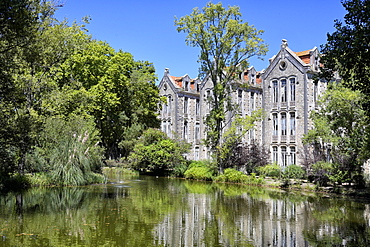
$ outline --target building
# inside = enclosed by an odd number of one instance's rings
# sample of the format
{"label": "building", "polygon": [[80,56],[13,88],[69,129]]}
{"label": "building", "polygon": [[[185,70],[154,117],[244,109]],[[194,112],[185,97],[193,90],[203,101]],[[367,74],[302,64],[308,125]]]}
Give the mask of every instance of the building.
{"label": "building", "polygon": [[[248,115],[253,111],[260,108],[264,109],[266,116],[262,121],[256,124],[254,129],[249,131],[243,139],[243,143],[249,143],[253,140],[269,149],[270,153],[270,162],[275,162],[283,167],[292,164],[302,164],[304,157],[304,147],[302,143],[302,138],[308,131],[312,125],[309,117],[311,111],[317,108],[317,99],[326,89],[326,83],[314,79],[319,70],[319,53],[316,47],[310,50],[299,52],[294,52],[289,48],[287,40],[283,40],[279,52],[269,60],[269,66],[264,70],[259,72],[253,67],[248,68],[239,77],[239,84],[248,83],[248,87],[237,87],[232,94],[233,100],[241,106],[238,113],[242,116]],[[213,86],[212,82],[208,80],[191,79],[188,75],[177,77],[171,76],[167,68],[159,85],[160,95],[167,97],[167,103],[163,104],[160,114],[163,132],[172,137],[176,135],[192,144],[192,151],[188,154],[188,159],[208,159],[211,151],[200,141],[205,138],[206,126],[203,119],[211,109],[206,99],[210,96]]]}

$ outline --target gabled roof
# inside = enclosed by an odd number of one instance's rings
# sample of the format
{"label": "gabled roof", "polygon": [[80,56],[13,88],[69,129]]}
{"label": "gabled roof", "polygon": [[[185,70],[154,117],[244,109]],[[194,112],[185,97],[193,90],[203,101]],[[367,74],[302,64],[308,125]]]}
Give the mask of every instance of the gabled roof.
{"label": "gabled roof", "polygon": [[308,50],[299,52],[295,52],[296,55],[306,64],[310,64],[310,53],[315,49],[312,49]]}
{"label": "gabled roof", "polygon": [[180,77],[172,76],[171,75],[169,76],[171,80],[174,84],[175,85],[178,87],[182,88],[183,85],[182,84],[183,77]]}
{"label": "gabled roof", "polygon": [[302,72],[306,71],[310,67],[311,59],[311,54],[317,50],[316,46],[312,49],[299,52],[293,52],[288,46],[287,40],[283,39],[282,42],[280,51],[270,59],[269,58],[270,63],[265,72],[263,77],[266,78],[278,64],[281,60],[286,60],[293,64],[296,68]]}

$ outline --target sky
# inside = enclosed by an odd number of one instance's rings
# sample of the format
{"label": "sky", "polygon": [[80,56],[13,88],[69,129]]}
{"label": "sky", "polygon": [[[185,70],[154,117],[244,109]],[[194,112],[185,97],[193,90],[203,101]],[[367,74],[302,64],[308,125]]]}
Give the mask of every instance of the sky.
{"label": "sky", "polygon": [[[163,76],[165,68],[169,68],[172,76],[182,76],[187,74],[192,78],[197,78],[199,65],[197,62],[200,48],[187,46],[185,42],[186,33],[178,33],[174,24],[175,17],[180,17],[191,14],[194,7],[203,8],[210,0],[190,0],[181,1],[155,0],[58,0],[64,6],[59,8],[55,15],[58,20],[66,19],[70,22],[76,21],[80,22],[83,17],[89,16],[91,21],[87,28],[94,39],[105,41],[116,50],[121,50],[131,53],[135,60],[148,61],[154,64],[159,81]],[[343,20],[346,12],[339,0],[227,0],[221,1],[223,6],[239,6],[243,21],[264,32],[261,37],[269,47],[269,51],[263,61],[256,58],[249,59],[249,63],[259,71],[268,67],[269,59],[279,51],[282,38],[288,40],[288,46],[295,52],[307,50],[320,46],[326,42],[327,34],[335,31],[334,20]],[[216,4],[220,1],[211,1]]]}

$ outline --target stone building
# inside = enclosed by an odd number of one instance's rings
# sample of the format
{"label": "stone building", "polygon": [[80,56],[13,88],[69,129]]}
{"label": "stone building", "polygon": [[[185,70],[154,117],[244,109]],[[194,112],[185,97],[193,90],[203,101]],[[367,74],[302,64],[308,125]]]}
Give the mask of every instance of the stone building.
{"label": "stone building", "polygon": [[[249,143],[253,140],[265,146],[270,152],[270,162],[275,162],[283,167],[292,164],[302,164],[304,157],[304,147],[301,139],[308,131],[312,124],[309,117],[311,111],[317,107],[317,100],[319,95],[326,90],[326,83],[320,81],[316,82],[313,77],[319,72],[319,53],[316,47],[310,50],[299,52],[294,52],[289,48],[286,40],[282,40],[279,52],[269,60],[269,65],[266,69],[259,72],[252,66],[239,75],[240,85],[247,83],[248,87],[237,86],[231,97],[241,106],[238,113],[242,116],[249,115],[253,111],[260,108],[264,109],[266,116],[261,122],[256,123],[255,128],[249,131],[243,139],[243,143]],[[160,115],[162,126],[162,131],[171,137],[178,137],[184,139],[192,144],[192,150],[188,155],[188,159],[210,159],[210,150],[200,141],[205,138],[205,127],[204,118],[211,109],[206,99],[210,96],[213,88],[212,82],[208,80],[191,79],[188,75],[177,77],[171,76],[167,68],[159,85],[160,95],[167,97],[167,104],[163,103]]]}

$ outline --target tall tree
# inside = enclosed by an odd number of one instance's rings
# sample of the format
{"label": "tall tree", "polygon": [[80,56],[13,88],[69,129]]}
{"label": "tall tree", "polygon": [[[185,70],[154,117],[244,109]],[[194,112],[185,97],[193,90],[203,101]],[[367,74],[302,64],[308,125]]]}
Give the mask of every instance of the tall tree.
{"label": "tall tree", "polygon": [[5,0],[0,2],[0,110],[2,113],[0,116],[0,124],[2,127],[0,131],[0,149],[1,155],[0,176],[6,176],[15,171],[17,166],[19,171],[22,171],[26,152],[31,148],[34,137],[32,129],[35,123],[30,106],[33,103],[31,83],[33,74],[29,74],[28,78],[23,76],[25,70],[35,71],[26,66],[32,61],[38,61],[38,53],[33,51],[34,45],[43,29],[54,13],[55,7],[46,1],[30,0],[21,0],[17,1]]}
{"label": "tall tree", "polygon": [[344,18],[344,23],[339,20],[335,20],[335,25],[336,31],[327,35],[327,43],[321,47],[323,56],[321,61],[324,65],[323,72],[323,76],[330,80],[333,72],[338,72],[343,79],[343,85],[354,90],[359,90],[367,96],[367,102],[366,106],[369,111],[370,109],[369,99],[370,91],[370,7],[370,0],[345,0],[341,3],[347,11],[347,13]]}
{"label": "tall tree", "polygon": [[[157,117],[157,103],[159,99],[158,90],[155,84],[154,66],[148,62],[135,61],[130,53],[121,51],[117,52],[106,43],[100,41],[92,40],[84,47],[83,51],[77,50],[61,65],[55,79],[60,88],[59,90],[54,92],[48,102],[49,108],[53,109],[54,114],[67,116],[70,114],[85,114],[94,117],[97,127],[100,131],[102,139],[102,143],[106,150],[106,154],[107,158],[119,158],[121,154],[119,143],[128,136],[128,132],[133,125],[139,125],[142,130],[149,127],[158,127],[159,123]],[[57,100],[59,104],[54,104]],[[125,150],[122,151],[126,154]]]}
{"label": "tall tree", "polygon": [[199,59],[200,67],[199,71],[202,79],[206,77],[213,83],[212,97],[208,99],[212,107],[211,111],[206,120],[208,129],[206,143],[210,145],[217,155],[217,150],[222,142],[222,133],[227,124],[225,121],[227,112],[233,112],[236,107],[232,102],[230,95],[233,89],[231,85],[248,65],[248,59],[253,56],[261,56],[266,54],[267,48],[260,36],[263,32],[250,25],[242,20],[240,11],[238,6],[224,8],[221,3],[216,4],[208,3],[202,10],[195,8],[191,14],[180,18],[176,18],[177,31],[186,33],[186,45],[200,48],[200,52]]}
{"label": "tall tree", "polygon": [[320,152],[326,155],[329,154],[332,160],[338,167],[337,172],[347,173],[347,179],[353,179],[352,175],[358,175],[357,178],[362,178],[362,167],[365,161],[370,158],[370,150],[368,145],[369,141],[370,131],[369,118],[366,114],[366,110],[362,106],[364,96],[361,92],[352,90],[344,87],[340,84],[332,84],[319,101],[320,106],[320,110],[313,112],[311,116],[314,126],[303,139],[304,143],[311,144]]}

